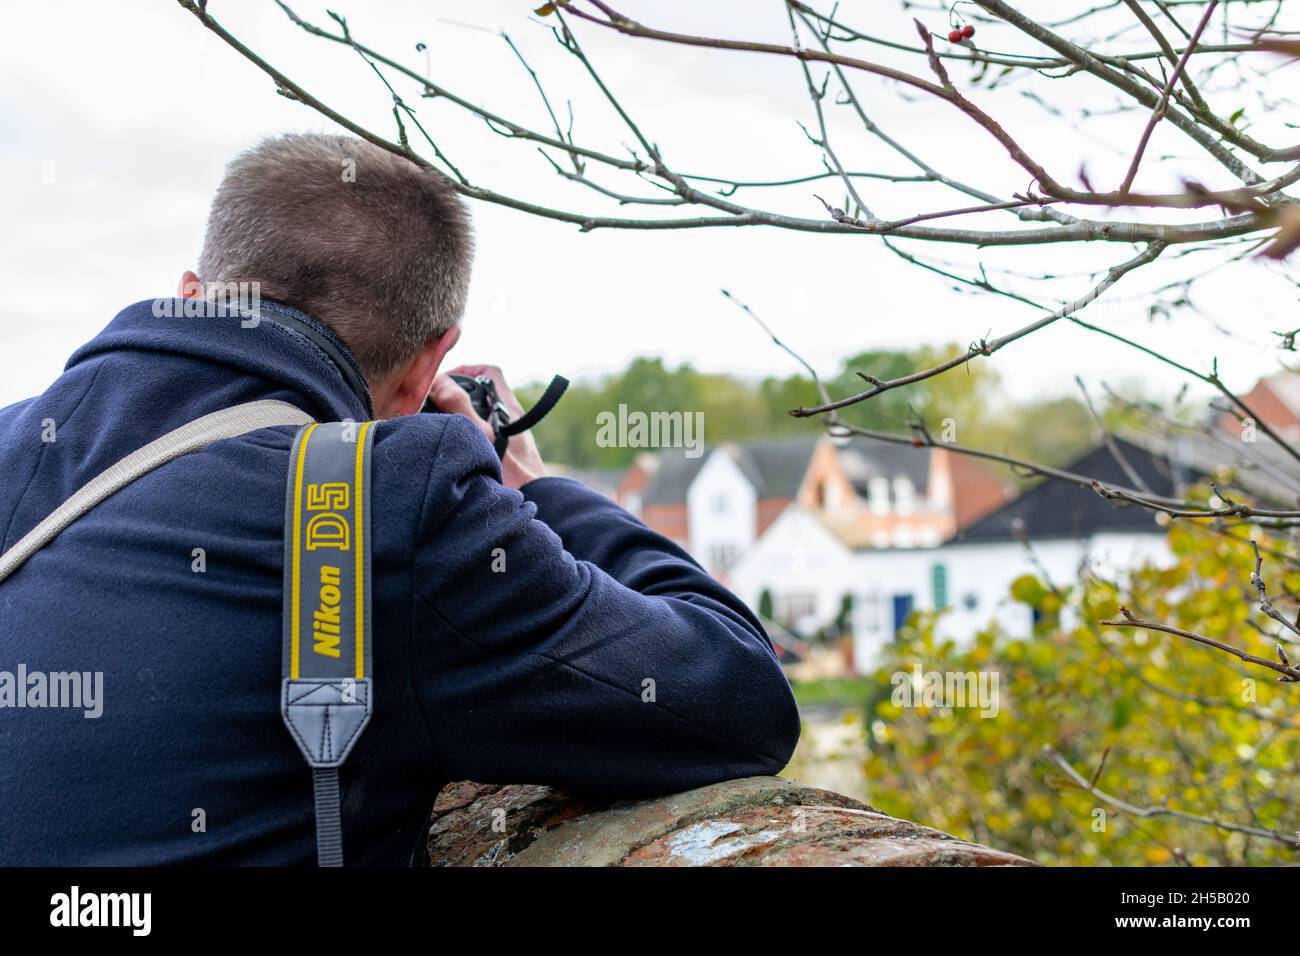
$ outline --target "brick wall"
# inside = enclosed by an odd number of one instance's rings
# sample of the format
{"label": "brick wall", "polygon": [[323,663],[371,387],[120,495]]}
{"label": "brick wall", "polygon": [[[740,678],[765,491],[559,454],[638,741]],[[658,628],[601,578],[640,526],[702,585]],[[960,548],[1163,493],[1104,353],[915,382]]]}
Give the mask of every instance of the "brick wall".
{"label": "brick wall", "polygon": [[838,793],[806,787],[775,777],[756,777],[730,781],[660,798],[611,804],[588,804],[548,787],[525,785],[503,786],[461,782],[445,787],[435,805],[428,846],[432,866],[460,866],[1024,866],[1033,864],[1021,857],[959,839],[931,828],[890,817]]}

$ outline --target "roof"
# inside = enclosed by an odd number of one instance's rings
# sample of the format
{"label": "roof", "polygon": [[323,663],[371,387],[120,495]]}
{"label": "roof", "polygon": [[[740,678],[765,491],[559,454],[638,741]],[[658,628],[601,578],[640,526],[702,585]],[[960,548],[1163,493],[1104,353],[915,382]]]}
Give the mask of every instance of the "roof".
{"label": "roof", "polygon": [[1285,407],[1296,417],[1300,417],[1300,375],[1288,370],[1276,373],[1262,380]]}
{"label": "roof", "polygon": [[625,469],[571,469],[559,473],[566,477],[576,480],[590,488],[610,498],[615,497],[620,480],[625,473]]}
{"label": "roof", "polygon": [[[718,450],[730,455],[755,489],[759,498],[793,499],[806,473],[817,439],[817,435],[762,440],[722,445]],[[643,505],[684,504],[690,486],[708,458],[708,454],[687,459],[685,449],[670,449],[661,450],[658,468],[648,482],[642,499]]]}
{"label": "roof", "polygon": [[817,435],[757,441],[732,446],[728,449],[741,469],[755,486],[759,498],[793,498],[801,485],[817,442]]}
{"label": "roof", "polygon": [[688,489],[707,459],[706,454],[693,458],[686,457],[686,449],[670,449],[660,451],[658,467],[647,483],[642,496],[642,506],[685,503]]}
{"label": "roof", "polygon": [[[1035,539],[1084,537],[1101,532],[1159,532],[1153,512],[1138,506],[1120,507],[1090,489],[1060,479],[1046,479],[970,525],[953,537],[952,542],[973,542],[1017,539],[1022,535]],[[1186,466],[1171,465],[1169,459],[1116,436],[1115,442],[1124,457],[1155,495],[1176,496],[1184,487],[1202,476]],[[1104,442],[1061,469],[1130,489],[1135,484]]]}
{"label": "roof", "polygon": [[838,446],[841,467],[857,493],[864,497],[868,497],[870,479],[882,477],[891,480],[900,477],[908,478],[920,496],[926,494],[930,465],[930,448],[884,442],[865,436],[856,435],[850,438],[846,444]]}
{"label": "roof", "polygon": [[1231,485],[1253,496],[1283,507],[1294,507],[1300,498],[1300,477],[1297,473],[1296,460],[1290,453],[1260,431],[1255,442],[1244,442],[1234,433],[1185,431],[1176,435],[1142,436],[1136,443],[1169,460],[1180,463],[1190,471],[1223,479],[1225,471],[1231,471]]}

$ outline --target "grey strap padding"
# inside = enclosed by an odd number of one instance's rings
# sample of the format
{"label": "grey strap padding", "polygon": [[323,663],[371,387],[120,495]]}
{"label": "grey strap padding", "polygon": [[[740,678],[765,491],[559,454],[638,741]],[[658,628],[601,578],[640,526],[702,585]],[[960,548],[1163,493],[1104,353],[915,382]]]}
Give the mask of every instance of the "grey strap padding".
{"label": "grey strap padding", "polygon": [[301,426],[315,421],[311,416],[290,404],[274,400],[263,400],[239,405],[203,416],[164,435],[125,457],[102,472],[78,490],[0,557],[0,583],[34,554],[85,513],[143,475],[178,457],[204,448],[217,441],[238,436],[264,428],[285,425]]}

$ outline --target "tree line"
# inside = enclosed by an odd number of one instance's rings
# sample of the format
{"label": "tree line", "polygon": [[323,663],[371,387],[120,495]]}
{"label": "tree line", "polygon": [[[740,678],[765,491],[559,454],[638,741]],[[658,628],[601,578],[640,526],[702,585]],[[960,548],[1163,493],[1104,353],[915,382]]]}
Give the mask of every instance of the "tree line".
{"label": "tree line", "polygon": [[[815,437],[826,425],[817,418],[793,418],[788,410],[816,403],[818,391],[810,375],[796,374],[755,379],[722,372],[704,372],[687,363],[671,367],[659,357],[642,356],[620,371],[573,383],[562,401],[534,430],[546,460],[581,470],[626,468],[642,449],[626,447],[601,447],[596,441],[598,416],[626,405],[629,410],[703,412],[705,445],[803,434]],[[962,373],[925,379],[909,389],[886,392],[876,400],[843,410],[841,420],[868,429],[905,433],[919,419],[937,436],[1056,465],[1085,450],[1097,436],[1098,424],[1084,402],[1066,394],[1017,403],[1006,399],[997,373],[990,365],[970,366]],[[965,351],[955,344],[904,350],[872,350],[850,355],[827,384],[833,392],[847,392],[863,381],[853,370],[868,367],[889,378],[912,374]],[[1119,424],[1127,413],[1113,401],[1097,413],[1108,426]],[[532,383],[519,390],[525,406],[540,396],[544,384]]]}

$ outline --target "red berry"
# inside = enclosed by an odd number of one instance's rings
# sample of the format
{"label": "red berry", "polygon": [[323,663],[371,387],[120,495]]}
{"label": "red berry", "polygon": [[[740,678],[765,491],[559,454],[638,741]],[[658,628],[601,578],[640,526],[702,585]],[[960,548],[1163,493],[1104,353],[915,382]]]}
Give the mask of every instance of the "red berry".
{"label": "red berry", "polygon": [[953,43],[959,43],[963,40],[965,35],[961,29],[953,29],[948,35],[948,40]]}
{"label": "red berry", "polygon": [[963,27],[961,31],[963,37],[968,38],[972,37],[975,32],[975,28],[971,25],[968,24]]}

